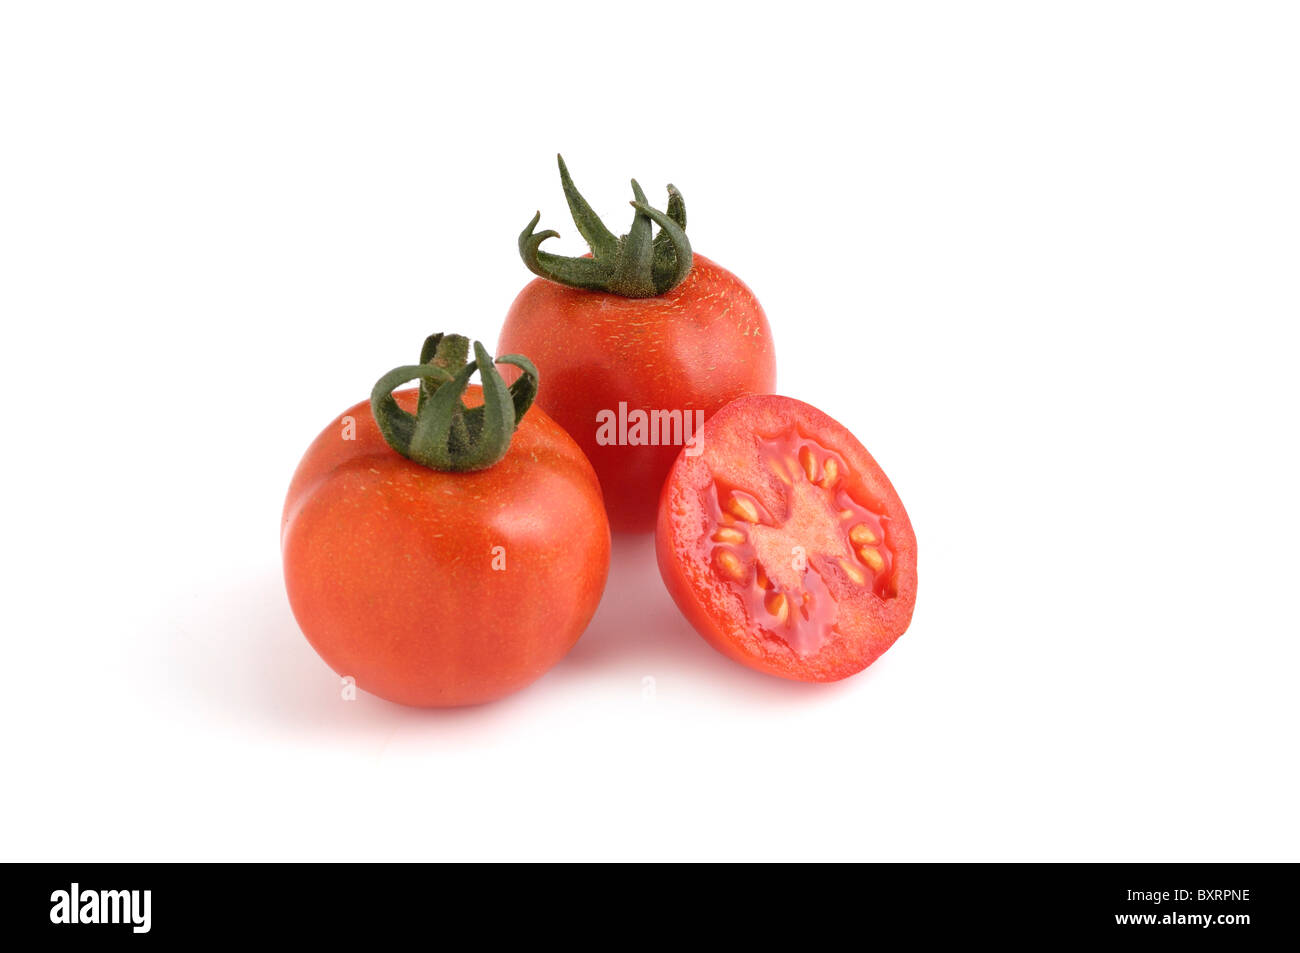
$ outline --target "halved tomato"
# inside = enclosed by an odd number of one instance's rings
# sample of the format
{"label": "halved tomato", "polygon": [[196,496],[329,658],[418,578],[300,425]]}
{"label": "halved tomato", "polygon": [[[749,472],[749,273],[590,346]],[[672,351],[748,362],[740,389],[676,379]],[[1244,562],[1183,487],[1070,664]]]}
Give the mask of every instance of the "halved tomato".
{"label": "halved tomato", "polygon": [[785,678],[808,681],[834,681],[862,671],[894,643],[910,624],[917,590],[917,545],[909,518],[895,489],[871,455],[845,427],[807,403],[781,396],[746,396],[731,402],[706,422],[698,447],[688,447],[679,455],[664,486],[658,513],[656,545],[660,572],[675,601],[700,634],[721,652],[755,669]]}

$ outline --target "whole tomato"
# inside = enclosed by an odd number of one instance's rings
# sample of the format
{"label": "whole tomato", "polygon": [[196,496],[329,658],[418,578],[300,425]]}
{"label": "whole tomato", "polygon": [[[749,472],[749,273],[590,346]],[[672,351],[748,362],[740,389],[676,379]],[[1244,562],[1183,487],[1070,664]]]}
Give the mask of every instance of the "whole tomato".
{"label": "whole tomato", "polygon": [[[415,706],[464,706],[500,698],[533,682],[564,656],[585,629],[600,599],[609,566],[610,535],[595,474],[572,438],[531,402],[538,377],[528,360],[515,356],[500,358],[525,370],[509,390],[480,344],[474,344],[476,361],[466,364],[467,339],[438,335],[429,339],[420,364],[395,369],[377,383],[370,402],[357,403],[326,427],[307,450],[291,482],[283,513],[282,545],[285,580],[293,612],[308,641],[338,674],[354,677],[357,686],[392,701]],[[416,378],[423,386],[392,394],[394,388]],[[468,387],[469,376],[477,367],[484,387]]]}
{"label": "whole tomato", "polygon": [[[633,180],[635,217],[629,234],[618,238],[608,230],[577,191],[561,158],[561,182],[578,230],[593,249],[591,257],[567,258],[540,251],[539,245],[556,232],[535,232],[540,212],[519,238],[523,262],[539,276],[522,290],[511,307],[499,339],[498,352],[525,352],[535,361],[544,381],[537,401],[579,444],[599,476],[611,526],[624,532],[653,530],[660,488],[679,450],[693,439],[703,421],[734,398],[753,393],[769,393],[775,387],[775,353],[768,321],[756,297],[737,276],[692,250],[685,233],[686,214],[681,194],[671,185],[666,213],[650,207],[640,186]],[[661,229],[652,239],[652,223]]]}

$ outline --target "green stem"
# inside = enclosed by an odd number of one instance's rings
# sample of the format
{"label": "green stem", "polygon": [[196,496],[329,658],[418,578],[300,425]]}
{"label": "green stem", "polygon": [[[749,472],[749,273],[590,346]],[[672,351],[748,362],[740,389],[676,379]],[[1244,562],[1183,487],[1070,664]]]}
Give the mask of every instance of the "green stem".
{"label": "green stem", "polygon": [[[591,257],[572,258],[540,251],[541,243],[559,235],[553,230],[535,231],[540,219],[540,211],[519,236],[518,244],[521,257],[528,268],[543,278],[573,287],[631,297],[652,297],[664,294],[685,280],[692,266],[692,250],[685,232],[686,216],[684,201],[679,191],[672,185],[668,185],[669,201],[666,213],[652,208],[638,183],[632,179],[634,218],[628,234],[615,238],[575,187],[563,158],[557,155],[562,185],[570,211],[578,230],[591,249]],[[659,233],[652,238],[652,225],[659,225]]]}
{"label": "green stem", "polygon": [[[537,393],[538,373],[531,361],[522,355],[506,355],[494,361],[479,342],[473,342],[474,362],[467,362],[470,341],[461,335],[439,334],[428,337],[421,351],[421,364],[396,367],[380,378],[371,392],[371,411],[384,438],[393,449],[417,463],[440,471],[463,472],[489,468],[505,456],[518,421],[527,413]],[[420,392],[415,415],[400,407],[392,395],[395,389],[413,380],[420,380]],[[482,386],[483,404],[471,409],[461,400],[470,379],[477,369]],[[524,371],[515,383],[507,387],[495,364],[508,363]]]}

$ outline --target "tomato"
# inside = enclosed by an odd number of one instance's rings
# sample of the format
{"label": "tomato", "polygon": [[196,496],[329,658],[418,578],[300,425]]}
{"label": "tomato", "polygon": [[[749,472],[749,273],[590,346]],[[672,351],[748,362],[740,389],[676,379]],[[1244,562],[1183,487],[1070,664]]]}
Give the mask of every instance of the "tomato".
{"label": "tomato", "polygon": [[[375,398],[349,408],[324,429],[308,449],[292,480],[283,513],[282,543],[285,580],[293,612],[309,642],[336,673],[354,677],[357,686],[389,700],[414,706],[455,706],[490,701],[520,689],[538,678],[567,653],[590,621],[603,590],[609,563],[610,535],[595,474],[574,441],[539,408],[525,409],[499,462],[467,472],[445,472],[407,458],[389,445],[374,415]],[[419,390],[396,392],[393,414],[412,421]],[[483,389],[470,386],[465,394],[465,408],[483,407]]]}
{"label": "tomato", "polygon": [[917,590],[917,545],[909,518],[893,486],[871,455],[844,426],[810,405],[782,396],[749,396],[730,403],[706,422],[697,453],[683,452],[677,459],[664,486],[658,513],[656,548],[661,575],[678,606],[707,642],[731,658],[769,674],[802,681],[834,681],[865,669],[907,629],[912,616]]}
{"label": "tomato", "polygon": [[[684,233],[685,213],[680,194],[671,187],[667,214],[649,207],[635,182],[637,214],[630,234],[615,240],[573,188],[561,160],[562,181],[580,231],[593,247],[594,257],[566,259],[540,252],[537,246],[554,232],[533,233],[537,218],[520,239],[521,253],[531,269],[542,275],[523,288],[510,309],[498,342],[498,352],[525,352],[535,361],[543,379],[537,402],[576,439],[599,476],[612,528],[625,531],[653,530],[659,493],[672,462],[702,421],[732,400],[745,394],[770,392],[775,385],[775,354],[771,331],[761,305],[747,286],[728,270],[692,251]],[[641,262],[648,271],[639,284],[628,277],[635,239],[650,243],[651,220],[662,227]]]}

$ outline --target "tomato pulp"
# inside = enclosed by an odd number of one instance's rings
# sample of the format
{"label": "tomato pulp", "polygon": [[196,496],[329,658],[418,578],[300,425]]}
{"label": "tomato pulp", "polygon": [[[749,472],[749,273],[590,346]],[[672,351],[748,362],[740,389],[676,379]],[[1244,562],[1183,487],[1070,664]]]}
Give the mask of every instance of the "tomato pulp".
{"label": "tomato pulp", "polygon": [[680,454],[664,486],[658,514],[656,546],[660,571],[673,598],[700,634],[723,654],[765,673],[803,681],[834,681],[861,671],[893,644],[910,623],[917,590],[917,544],[908,516],[893,486],[873,458],[847,429],[814,407],[784,396],[749,396],[731,402],[705,424],[699,455]]}
{"label": "tomato pulp", "polygon": [[599,476],[612,528],[625,531],[648,531],[654,528],[659,494],[665,478],[686,437],[674,427],[652,427],[610,439],[609,429],[601,426],[612,415],[664,419],[675,410],[693,422],[699,410],[706,419],[730,401],[745,394],[768,393],[775,387],[775,352],[767,319],[756,297],[738,277],[698,253],[684,282],[658,297],[634,298],[564,286],[538,277],[523,288],[510,309],[498,342],[497,353],[527,353],[542,374],[537,403],[575,438]]}
{"label": "tomato pulp", "polygon": [[[595,474],[572,438],[535,406],[519,422],[505,457],[488,469],[450,474],[416,464],[388,447],[365,401],[347,410],[315,439],[293,477],[283,513],[282,544],[285,578],[292,609],[306,637],[331,668],[364,689],[392,701],[419,706],[458,706],[494,700],[530,684],[566,654],[589,622],[603,590],[609,563],[610,535]],[[409,388],[394,395],[402,409],[415,411],[417,390]],[[466,404],[482,404],[480,387],[468,388]]]}

